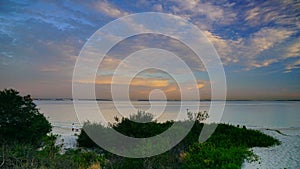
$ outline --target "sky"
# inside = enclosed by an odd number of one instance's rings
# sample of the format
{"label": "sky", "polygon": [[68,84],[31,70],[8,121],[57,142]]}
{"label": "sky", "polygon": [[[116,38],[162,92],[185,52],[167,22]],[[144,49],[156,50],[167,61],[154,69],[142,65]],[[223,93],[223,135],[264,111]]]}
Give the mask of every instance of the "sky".
{"label": "sky", "polygon": [[[300,2],[296,0],[280,0],[258,1],[246,0],[242,1],[220,0],[213,1],[197,0],[153,0],[123,0],[101,1],[91,0],[81,1],[77,0],[53,1],[8,1],[0,1],[0,89],[9,88],[15,88],[23,94],[30,94],[35,98],[72,98],[72,79],[74,67],[81,50],[89,38],[99,29],[112,21],[121,17],[144,12],[158,12],[176,15],[183,18],[198,27],[213,45],[221,59],[225,71],[227,84],[227,99],[246,100],[300,99]],[[118,43],[107,55],[100,64],[96,80],[96,98],[111,99],[111,88],[113,72],[125,57],[142,49],[151,48],[162,48],[181,56],[194,73],[199,91],[202,99],[210,99],[211,82],[201,61],[196,59],[192,52],[187,49],[175,39],[168,37],[153,35],[139,35]],[[180,99],[180,93],[177,82],[164,71],[148,69],[140,72],[130,83],[130,97],[134,99],[148,99],[151,92],[159,90],[165,93],[167,99]],[[88,78],[77,83],[91,83]],[[181,92],[188,92],[186,86]],[[162,54],[160,62],[165,61]],[[180,72],[183,78],[186,72]],[[156,92],[158,99],[161,93]],[[116,81],[121,85],[125,85],[120,81]],[[181,71],[180,67],[176,70]]]}

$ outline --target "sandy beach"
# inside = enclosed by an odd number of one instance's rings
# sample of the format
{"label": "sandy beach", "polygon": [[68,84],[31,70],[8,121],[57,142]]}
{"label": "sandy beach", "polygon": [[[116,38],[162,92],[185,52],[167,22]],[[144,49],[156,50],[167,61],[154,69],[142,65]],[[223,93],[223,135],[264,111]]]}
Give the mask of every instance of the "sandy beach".
{"label": "sandy beach", "polygon": [[280,140],[283,143],[280,145],[267,148],[252,148],[253,152],[259,156],[259,161],[250,163],[246,162],[244,163],[242,168],[245,169],[252,169],[256,168],[263,169],[276,169],[274,168],[283,169],[285,168],[290,169],[296,169],[300,168],[300,129],[298,128],[289,128],[285,129],[278,129],[274,130],[264,129],[258,129],[268,135],[272,136]]}

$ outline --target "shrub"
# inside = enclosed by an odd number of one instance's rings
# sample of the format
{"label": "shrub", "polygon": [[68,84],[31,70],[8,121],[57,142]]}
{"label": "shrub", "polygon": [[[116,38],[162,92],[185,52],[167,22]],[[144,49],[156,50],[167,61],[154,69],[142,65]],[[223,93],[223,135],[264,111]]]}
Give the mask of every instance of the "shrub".
{"label": "shrub", "polygon": [[[259,158],[248,149],[255,146],[260,146],[265,147],[280,144],[280,142],[272,137],[255,130],[244,129],[225,124],[209,124],[218,126],[210,138],[204,143],[199,143],[199,135],[204,125],[201,121],[207,118],[206,112],[201,113],[189,113],[190,115],[190,119],[185,121],[169,121],[162,123],[152,121],[148,118],[148,123],[139,123],[132,121],[128,118],[116,119],[117,123],[112,124],[108,127],[105,127],[100,124],[85,123],[83,128],[98,130],[111,130],[113,129],[125,135],[138,138],[144,138],[154,136],[161,133],[169,128],[175,123],[177,124],[176,133],[188,126],[195,120],[194,126],[183,140],[169,151],[159,155],[147,158],[126,158],[115,155],[103,150],[100,152],[108,159],[110,164],[105,167],[117,169],[122,168],[185,168],[241,168],[242,164],[245,159],[251,161],[255,161]],[[93,148],[93,150],[102,150],[89,137],[84,130],[82,130],[78,140],[80,146],[85,147]],[[169,141],[174,137],[171,134],[169,138],[164,138],[164,140],[158,144],[149,143],[144,147],[136,145],[133,149],[128,149],[128,152],[144,152],[149,149],[159,148],[165,144],[161,144]],[[145,114],[140,112],[136,115],[132,115],[131,119],[138,121]],[[106,137],[105,132],[100,138],[101,140],[114,139]],[[120,143],[115,146],[121,149],[123,145]]]}
{"label": "shrub", "polygon": [[10,143],[14,142],[21,143],[27,143],[35,146],[39,146],[42,142],[42,138],[46,136],[51,130],[51,126],[43,114],[40,114],[33,101],[29,95],[23,97],[19,95],[19,92],[13,89],[5,89],[2,91],[0,91],[0,137],[2,143]]}
{"label": "shrub", "polygon": [[199,143],[194,143],[186,153],[184,159],[183,158],[184,163],[182,167],[183,168],[229,168],[236,169],[240,168],[245,158],[246,159],[252,159],[256,157],[254,154],[245,147],[234,147],[228,148],[222,147],[218,147],[211,143],[207,142],[201,144]]}

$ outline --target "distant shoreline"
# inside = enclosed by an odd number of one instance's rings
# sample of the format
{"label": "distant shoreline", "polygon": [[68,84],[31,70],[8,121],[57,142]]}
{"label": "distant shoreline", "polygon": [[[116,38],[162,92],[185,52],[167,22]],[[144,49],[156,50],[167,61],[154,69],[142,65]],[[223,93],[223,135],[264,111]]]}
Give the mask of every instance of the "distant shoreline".
{"label": "distant shoreline", "polygon": [[[211,100],[207,99],[199,100],[151,100],[143,99],[140,99],[136,100],[130,100],[133,101],[143,102],[156,101],[167,101],[171,102],[188,101],[300,101],[300,99],[284,99],[266,100],[245,100],[247,99],[241,100]],[[50,101],[72,101],[75,99],[69,98],[34,98],[33,100]],[[79,101],[96,101],[112,101],[114,100],[108,99],[76,99]],[[117,100],[120,101],[127,101],[125,100]]]}

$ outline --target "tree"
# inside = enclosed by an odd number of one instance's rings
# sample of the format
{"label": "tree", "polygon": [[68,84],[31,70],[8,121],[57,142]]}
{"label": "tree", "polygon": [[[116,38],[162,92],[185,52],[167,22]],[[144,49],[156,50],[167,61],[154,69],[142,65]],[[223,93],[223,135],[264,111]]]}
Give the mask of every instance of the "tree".
{"label": "tree", "polygon": [[0,138],[2,143],[27,143],[31,144],[35,146],[39,146],[42,142],[42,138],[46,136],[52,129],[51,124],[47,120],[43,114],[39,113],[38,109],[29,95],[23,97],[19,95],[19,92],[13,89],[5,89],[2,91],[0,91]]}

